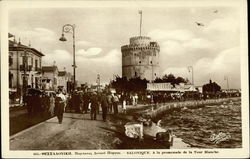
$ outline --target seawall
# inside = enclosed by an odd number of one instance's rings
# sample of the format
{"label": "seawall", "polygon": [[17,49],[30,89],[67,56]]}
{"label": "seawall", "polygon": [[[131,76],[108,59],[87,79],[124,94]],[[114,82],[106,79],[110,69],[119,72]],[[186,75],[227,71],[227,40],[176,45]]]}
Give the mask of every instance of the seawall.
{"label": "seawall", "polygon": [[228,98],[210,99],[205,100],[189,101],[177,102],[169,103],[159,104],[156,109],[153,110],[147,113],[147,114],[151,116],[152,119],[156,119],[163,115],[164,114],[170,111],[177,110],[185,107],[188,108],[197,108],[202,107],[206,105],[213,104],[219,104],[224,102],[235,101],[241,100],[241,97],[236,97],[232,98]]}

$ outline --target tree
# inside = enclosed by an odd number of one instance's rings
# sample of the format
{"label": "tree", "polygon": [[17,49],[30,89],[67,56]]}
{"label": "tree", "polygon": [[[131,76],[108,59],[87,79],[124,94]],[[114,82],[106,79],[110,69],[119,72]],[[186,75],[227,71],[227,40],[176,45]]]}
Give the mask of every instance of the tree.
{"label": "tree", "polygon": [[146,90],[148,81],[145,79],[141,79],[140,77],[132,78],[128,80],[127,79],[126,77],[116,77],[116,79],[112,81],[111,81],[110,85],[111,87],[116,89],[119,92],[135,92],[144,91]]}
{"label": "tree", "polygon": [[212,93],[220,92],[221,91],[221,87],[215,82],[212,82],[212,80],[209,80],[209,83],[204,85],[203,86],[203,92]]}
{"label": "tree", "polygon": [[183,77],[177,77],[175,81],[176,84],[183,83],[187,83],[187,79],[186,81]]}
{"label": "tree", "polygon": [[187,83],[188,81],[189,80],[182,78],[184,77],[177,77],[177,78],[172,74],[168,74],[170,75],[165,74],[162,78],[157,78],[153,81],[156,83],[171,83],[173,85],[183,83]]}

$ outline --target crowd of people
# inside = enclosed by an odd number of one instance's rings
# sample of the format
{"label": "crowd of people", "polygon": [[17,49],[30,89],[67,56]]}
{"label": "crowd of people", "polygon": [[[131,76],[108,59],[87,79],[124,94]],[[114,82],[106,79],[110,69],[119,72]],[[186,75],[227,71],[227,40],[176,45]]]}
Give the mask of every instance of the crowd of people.
{"label": "crowd of people", "polygon": [[118,114],[118,105],[120,101],[118,96],[116,95],[118,94],[112,94],[108,92],[102,91],[104,92],[86,92],[84,93],[79,91],[75,91],[72,95],[69,96],[67,105],[66,109],[68,110],[72,110],[77,113],[86,113],[90,112],[90,117],[92,120],[96,120],[96,116],[100,113],[100,110],[101,108],[103,121],[106,121],[107,115],[108,113],[116,114],[114,115]]}
{"label": "crowd of people", "polygon": [[[101,110],[103,122],[107,120],[107,114],[113,114],[115,115],[119,113],[118,110],[125,114],[127,109],[127,105],[131,105],[136,106],[138,103],[138,101],[143,104],[151,104],[158,105],[158,103],[164,103],[174,101],[197,100],[205,99],[209,98],[209,96],[202,94],[195,93],[191,94],[183,93],[170,93],[152,92],[148,95],[125,93],[117,94],[106,91],[100,92],[95,91],[89,92],[76,91],[71,94],[62,93],[64,92],[59,89],[57,93],[53,92],[35,92],[26,94],[23,99],[28,111],[28,115],[31,117],[35,115],[39,115],[44,116],[49,115],[50,117],[57,116],[58,118],[58,122],[62,124],[63,114],[66,111],[70,111],[75,113],[90,114],[90,120],[97,120],[97,114],[100,114]],[[120,104],[122,109],[117,109]]]}
{"label": "crowd of people", "polygon": [[[97,114],[100,114],[101,110],[103,122],[107,120],[107,114],[114,114],[114,115],[118,114],[118,106],[121,99],[125,100],[125,97],[119,98],[117,94],[113,94],[105,91],[101,92],[88,92],[84,93],[80,91],[76,91],[71,94],[62,93],[64,92],[59,89],[56,93],[52,92],[36,92],[28,93],[24,96],[23,101],[24,99],[24,104],[27,108],[28,113],[29,117],[36,116],[34,115],[48,116],[48,115],[52,117],[57,116],[59,124],[61,124],[63,119],[63,113],[66,111],[72,111],[75,113],[90,114],[90,120],[97,120]],[[122,113],[126,113],[126,102],[123,103],[122,109]]]}

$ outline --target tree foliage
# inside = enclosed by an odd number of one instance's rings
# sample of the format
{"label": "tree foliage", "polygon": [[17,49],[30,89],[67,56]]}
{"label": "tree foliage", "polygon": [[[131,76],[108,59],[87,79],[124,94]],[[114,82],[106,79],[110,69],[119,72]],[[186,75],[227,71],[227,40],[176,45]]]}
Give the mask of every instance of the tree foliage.
{"label": "tree foliage", "polygon": [[213,82],[210,80],[208,84],[203,85],[203,92],[214,93],[221,91],[221,87],[215,82]]}
{"label": "tree foliage", "polygon": [[189,80],[182,78],[184,77],[177,77],[177,78],[172,74],[166,74],[161,78],[156,78],[154,81],[154,83],[171,83],[173,85],[181,83],[187,83],[188,81]]}
{"label": "tree foliage", "polygon": [[112,81],[111,81],[110,85],[111,87],[116,89],[119,92],[133,92],[144,91],[146,90],[148,81],[145,79],[140,79],[139,77],[135,78],[132,78],[128,80],[126,77],[116,77],[116,79]]}

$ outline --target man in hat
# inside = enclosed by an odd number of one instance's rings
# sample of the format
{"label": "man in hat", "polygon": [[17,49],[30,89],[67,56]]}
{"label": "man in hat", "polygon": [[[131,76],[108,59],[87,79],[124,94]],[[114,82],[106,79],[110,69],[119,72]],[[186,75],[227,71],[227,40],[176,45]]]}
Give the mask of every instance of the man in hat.
{"label": "man in hat", "polygon": [[62,91],[63,90],[59,89],[55,99],[55,115],[57,116],[59,124],[61,124],[63,119],[63,115],[65,107],[65,104],[66,98],[62,92]]}
{"label": "man in hat", "polygon": [[91,95],[90,99],[91,107],[91,111],[90,116],[91,114],[91,120],[96,120],[96,115],[98,106],[98,102],[97,93],[96,92],[92,92]]}
{"label": "man in hat", "polygon": [[101,97],[101,101],[102,115],[103,121],[106,122],[108,108],[109,106],[108,98],[104,92]]}

